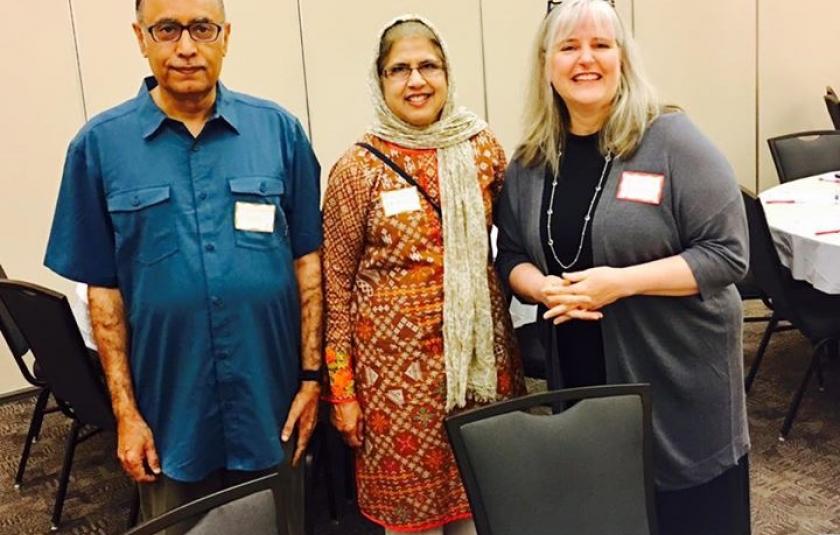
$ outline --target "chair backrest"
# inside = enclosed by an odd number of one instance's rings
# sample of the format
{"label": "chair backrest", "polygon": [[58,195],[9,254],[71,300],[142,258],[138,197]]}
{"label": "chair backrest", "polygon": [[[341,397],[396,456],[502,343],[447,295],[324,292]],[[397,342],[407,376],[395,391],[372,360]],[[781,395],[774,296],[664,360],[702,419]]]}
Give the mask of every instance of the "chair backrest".
{"label": "chair backrest", "polygon": [[[44,382],[38,379],[23,359],[23,356],[30,350],[27,342],[2,300],[0,298],[0,331],[10,350],[15,361],[26,381],[35,386],[44,387]],[[1,264],[0,267],[0,280],[7,280],[7,275]]]}
{"label": "chair backrest", "polygon": [[[469,499],[479,535],[554,535],[561,532],[582,535],[617,533],[624,535],[657,534],[652,453],[651,412],[647,385],[617,385],[551,391],[495,404],[448,417],[445,424]],[[566,411],[549,415],[535,415],[523,411],[546,405],[555,407],[572,400],[580,400]]]}
{"label": "chair backrest", "polygon": [[768,139],[768,143],[778,176],[781,183],[796,179],[833,171],[840,170],[840,131],[834,130],[825,130],[821,131],[811,131],[795,133]]}
{"label": "chair backrest", "polygon": [[89,424],[105,429],[114,429],[115,425],[107,391],[101,374],[92,361],[79,331],[68,302],[64,295],[30,283],[8,280],[0,280],[0,297],[26,340],[40,370],[40,375],[58,399],[71,407],[74,416],[83,424]]}
{"label": "chair backrest", "polygon": [[287,531],[279,528],[285,521],[280,517],[278,505],[281,491],[279,474],[274,473],[215,493],[186,504],[148,521],[129,530],[125,535],[153,535],[184,521],[190,521],[204,515],[187,533],[191,535],[210,535],[239,533],[253,535],[272,535]]}
{"label": "chair backrest", "polygon": [[824,97],[825,104],[833,125],[835,129],[840,129],[840,100],[836,95],[832,95],[826,94]]}
{"label": "chair backrest", "polygon": [[742,197],[748,221],[750,244],[750,270],[756,283],[767,295],[772,300],[774,309],[783,317],[795,324],[801,325],[797,308],[790,300],[790,274],[785,272],[780,260],[768,225],[763,207],[759,199],[746,189],[741,188]]}

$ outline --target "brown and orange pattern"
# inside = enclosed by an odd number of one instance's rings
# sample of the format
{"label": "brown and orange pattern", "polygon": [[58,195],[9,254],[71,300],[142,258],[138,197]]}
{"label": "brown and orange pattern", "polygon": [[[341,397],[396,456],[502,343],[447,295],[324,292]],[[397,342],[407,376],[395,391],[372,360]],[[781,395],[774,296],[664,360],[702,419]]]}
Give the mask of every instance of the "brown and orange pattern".
{"label": "brown and orange pattern", "polygon": [[[469,507],[443,427],[446,400],[442,329],[443,313],[443,237],[440,220],[431,205],[420,195],[421,210],[386,216],[381,206],[381,193],[406,188],[410,185],[364,148],[353,146],[332,169],[324,203],[324,260],[327,308],[327,360],[331,383],[330,396],[335,403],[358,398],[366,420],[364,445],[357,455],[358,502],[363,514],[387,527],[403,530],[427,529],[470,516]],[[513,340],[509,316],[496,273],[489,263],[487,267],[494,321],[494,346],[500,400],[525,392],[520,361]],[[472,139],[489,231],[494,200],[502,188],[505,163],[504,152],[492,134],[484,130]],[[435,201],[439,202],[436,150],[409,150],[369,135],[364,138],[409,173]]]}

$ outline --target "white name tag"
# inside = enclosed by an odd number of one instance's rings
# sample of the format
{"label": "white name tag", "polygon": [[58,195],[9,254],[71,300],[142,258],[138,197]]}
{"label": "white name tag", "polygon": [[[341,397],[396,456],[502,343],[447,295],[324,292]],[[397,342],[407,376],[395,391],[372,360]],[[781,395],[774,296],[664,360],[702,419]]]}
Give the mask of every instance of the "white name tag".
{"label": "white name tag", "polygon": [[389,217],[402,213],[421,210],[421,207],[417,190],[415,187],[404,188],[404,189],[382,192],[381,198],[385,215]]}
{"label": "white name tag", "polygon": [[622,173],[616,197],[621,200],[625,200],[656,205],[660,204],[664,187],[664,175],[631,171],[626,171]]}
{"label": "white name tag", "polygon": [[241,202],[235,202],[235,227],[237,230],[269,233],[274,233],[274,224],[275,220],[276,206],[272,204],[261,204]]}

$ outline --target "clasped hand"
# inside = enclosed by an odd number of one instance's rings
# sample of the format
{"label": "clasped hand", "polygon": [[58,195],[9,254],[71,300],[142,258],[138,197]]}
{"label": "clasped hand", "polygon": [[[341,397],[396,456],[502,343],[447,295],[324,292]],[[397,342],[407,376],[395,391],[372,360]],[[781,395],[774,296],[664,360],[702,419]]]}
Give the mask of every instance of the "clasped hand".
{"label": "clasped hand", "polygon": [[623,283],[620,268],[602,266],[576,272],[564,273],[562,277],[551,275],[545,277],[540,292],[541,301],[548,309],[542,318],[552,320],[555,325],[574,319],[597,321],[603,317],[602,308],[629,294],[625,284]]}

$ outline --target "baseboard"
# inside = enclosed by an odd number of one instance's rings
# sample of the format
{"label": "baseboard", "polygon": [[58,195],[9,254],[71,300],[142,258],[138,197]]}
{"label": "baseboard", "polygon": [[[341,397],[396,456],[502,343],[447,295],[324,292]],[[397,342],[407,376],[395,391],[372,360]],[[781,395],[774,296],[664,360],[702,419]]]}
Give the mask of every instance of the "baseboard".
{"label": "baseboard", "polygon": [[2,394],[0,394],[0,405],[2,405],[31,397],[35,395],[40,389],[40,388],[32,386]]}

